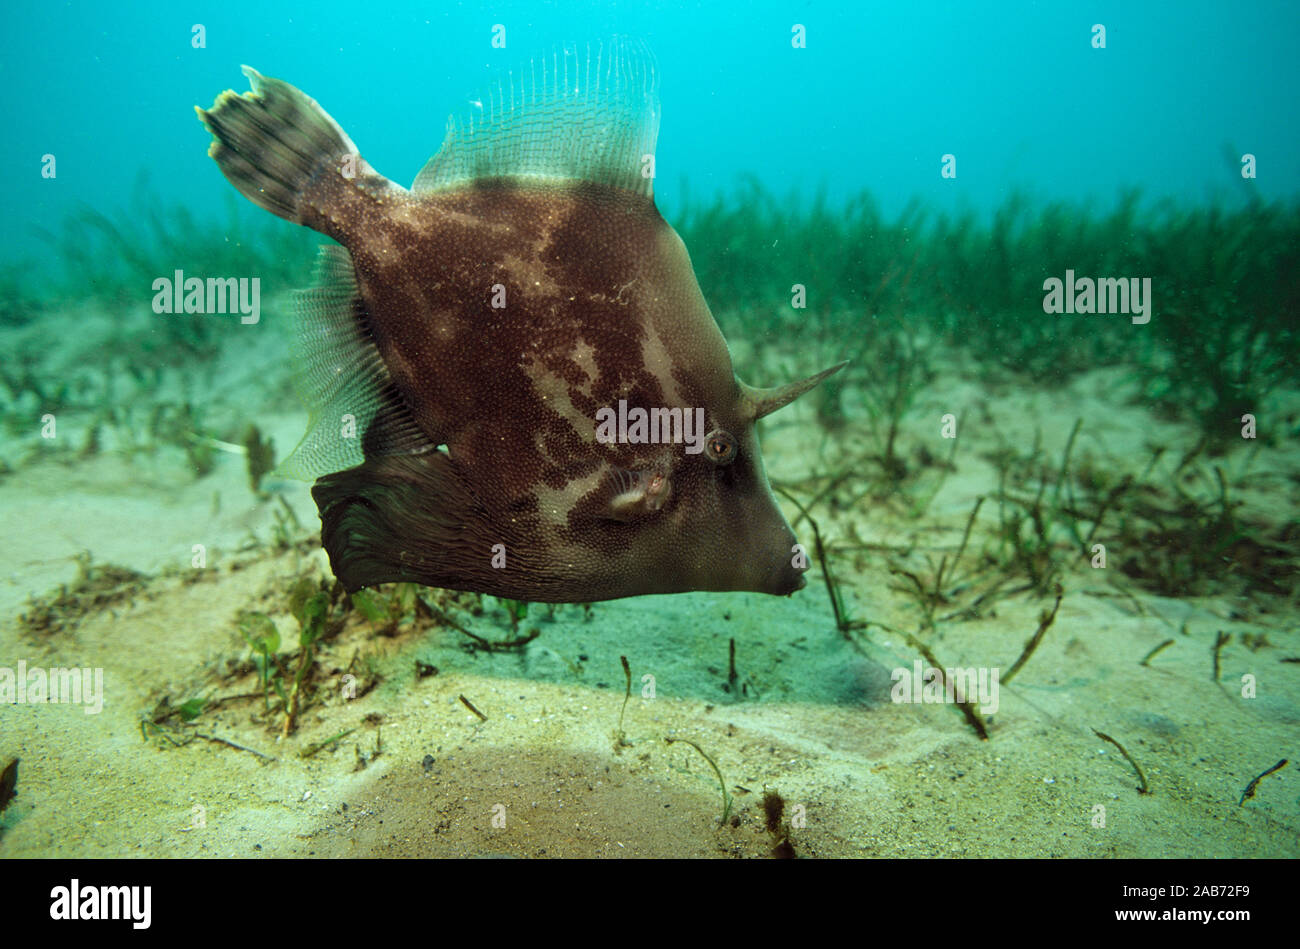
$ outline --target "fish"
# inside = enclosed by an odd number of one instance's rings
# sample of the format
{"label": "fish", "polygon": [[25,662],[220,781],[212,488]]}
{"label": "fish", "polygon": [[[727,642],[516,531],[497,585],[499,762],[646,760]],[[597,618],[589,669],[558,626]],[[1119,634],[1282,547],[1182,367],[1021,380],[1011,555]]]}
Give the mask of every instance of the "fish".
{"label": "fish", "polygon": [[686,247],[655,205],[653,161],[660,121],[659,76],[653,55],[639,39],[616,38],[563,46],[507,72],[448,121],[443,144],[407,189],[375,172],[337,122],[300,89],[244,66],[251,91],[226,91],[197,115],[212,136],[208,152],[233,187],[259,207],[332,239],[319,253],[315,286],[296,295],[295,365],[310,418],[307,433],[277,473],[310,481],[332,570],[348,592],[394,580],[533,602],[591,602],[648,594],[737,590],[786,596],[804,587],[808,559],[776,502],[764,466],[755,425],[845,365],[779,387],[757,388],[737,379],[726,342],[698,285]]}
{"label": "fish", "polygon": [[18,775],[18,766],[20,759],[14,757],[0,772],[0,813],[2,813],[17,796],[16,787]]}

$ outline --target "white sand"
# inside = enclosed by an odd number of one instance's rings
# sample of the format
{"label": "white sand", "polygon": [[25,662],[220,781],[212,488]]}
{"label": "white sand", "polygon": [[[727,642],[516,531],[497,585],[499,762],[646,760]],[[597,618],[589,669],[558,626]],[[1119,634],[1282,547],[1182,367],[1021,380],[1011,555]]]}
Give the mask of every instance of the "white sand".
{"label": "white sand", "polygon": [[[273,756],[273,761],[201,739],[179,748],[142,740],[139,721],[159,697],[223,696],[257,688],[252,676],[224,682],[213,674],[222,662],[248,655],[233,620],[245,608],[273,613],[291,654],[296,628],[286,609],[288,586],[305,572],[328,575],[324,554],[245,549],[251,532],[268,541],[278,504],[252,496],[240,457],[222,454],[213,473],[196,482],[177,449],[129,461],[110,449],[84,461],[36,460],[0,481],[7,542],[0,551],[0,664],[102,666],[107,697],[98,716],[69,705],[0,705],[0,761],[22,757],[18,796],[1,819],[0,856],[344,855],[765,856],[771,849],[759,798],[774,787],[800,819],[789,835],[799,856],[1295,856],[1300,853],[1300,665],[1279,660],[1300,655],[1295,603],[1241,597],[1155,598],[1126,578],[1076,562],[1064,573],[1064,603],[1040,647],[1001,696],[982,742],[952,706],[892,704],[890,671],[919,657],[900,636],[871,625],[852,646],[835,628],[818,569],[790,600],[745,594],[651,597],[558,610],[554,621],[529,617],[543,632],[521,655],[465,652],[465,636],[441,626],[382,638],[357,616],[322,650],[323,703],[311,706],[291,738],[253,720],[261,701],[237,701],[200,716],[195,729]],[[1124,402],[1123,373],[1097,372],[1058,392],[989,394],[971,382],[942,382],[921,397],[904,438],[905,451],[927,438],[945,456],[936,421],[946,410],[965,414],[956,467],[922,516],[864,499],[842,513],[815,511],[828,541],[916,547],[913,558],[954,552],[973,500],[996,489],[993,467],[981,457],[1002,434],[1026,448],[1040,427],[1048,457],[1058,459],[1076,416],[1086,420],[1076,451],[1138,469],[1147,439],[1187,448],[1193,435]],[[74,632],[24,638],[15,619],[27,598],[75,580],[80,552],[149,575],[137,596],[85,616]],[[921,635],[945,665],[1008,668],[1051,602],[1024,594],[997,602],[988,615]],[[917,606],[893,588],[884,550],[834,557],[854,617],[917,632]],[[217,377],[286,454],[304,423],[283,401],[263,410],[255,377],[280,354],[250,350]],[[808,406],[796,407],[763,432],[770,475],[788,482],[804,477],[820,443]],[[1250,467],[1261,479],[1236,495],[1276,519],[1296,516],[1295,449],[1262,448]],[[355,655],[372,656],[385,677],[375,690],[351,702],[341,698],[341,676]],[[690,738],[717,760],[740,822],[720,829],[721,798],[714,772],[695,749],[664,737]],[[301,517],[304,538],[318,524],[307,486],[272,484]],[[619,655],[628,655],[636,682],[624,725],[630,748],[613,748],[624,683]],[[965,557],[970,571],[996,528],[996,505],[984,506]],[[1119,738],[1145,771],[1152,793],[1137,794],[1135,772],[1092,728]],[[506,637],[503,613],[456,614],[482,636]],[[1294,763],[1262,781],[1254,800],[1237,804],[1249,780],[1284,757]],[[725,692],[729,638],[747,696]],[[1231,632],[1218,684],[1210,680],[1217,631]],[[349,727],[357,731],[307,760],[300,751]],[[207,568],[191,570],[192,544],[206,545]],[[1176,641],[1144,668],[1138,660],[1168,637]],[[1241,698],[1243,674],[1257,677],[1258,697]],[[415,658],[438,666],[438,674],[417,679]],[[1247,649],[1242,633],[1266,634],[1269,645]],[[655,698],[641,697],[641,676],[654,676]],[[489,717],[482,723],[458,701],[462,694]]]}

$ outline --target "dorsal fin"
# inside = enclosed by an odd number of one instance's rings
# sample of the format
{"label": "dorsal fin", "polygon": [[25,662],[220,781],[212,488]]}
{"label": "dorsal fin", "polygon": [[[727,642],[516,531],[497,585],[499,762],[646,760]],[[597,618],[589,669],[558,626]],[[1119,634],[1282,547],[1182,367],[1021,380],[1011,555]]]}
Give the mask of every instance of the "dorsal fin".
{"label": "dorsal fin", "polygon": [[653,56],[642,42],[616,36],[608,40],[577,46],[567,45],[508,72],[465,109],[450,116],[444,143],[415,179],[413,190],[419,192],[442,190],[485,179],[508,177],[580,180],[621,188],[652,199],[652,176],[645,171],[656,144],[660,115],[657,73]]}

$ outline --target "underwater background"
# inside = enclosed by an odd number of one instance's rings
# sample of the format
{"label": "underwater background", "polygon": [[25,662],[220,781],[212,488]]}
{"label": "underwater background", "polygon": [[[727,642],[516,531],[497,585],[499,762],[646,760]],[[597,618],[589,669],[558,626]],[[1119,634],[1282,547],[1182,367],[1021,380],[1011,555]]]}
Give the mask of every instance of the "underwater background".
{"label": "underwater background", "polygon": [[[0,793],[0,855],[1293,856],[1300,854],[1300,592],[1300,339],[1300,7],[1290,3],[1039,3],[456,4],[39,4],[11,11],[0,47],[4,226],[0,242],[0,770],[16,758],[15,798]],[[289,359],[293,290],[310,285],[319,237],[244,202],[218,171],[193,108],[246,85],[241,63],[302,88],[340,123],[375,170],[406,186],[441,142],[447,121],[504,69],[561,45],[615,34],[645,39],[657,58],[662,106],[654,198],[684,242],[742,379],[770,386],[848,358],[849,367],[760,428],[769,477],[811,561],[808,587],[791,598],[700,593],[555,607],[393,584],[349,597],[333,584],[308,486],[273,473],[306,427]],[[260,278],[262,317],[155,315],[153,281],[174,274]],[[980,705],[902,690],[916,664],[1000,673],[1001,698]],[[18,668],[100,669],[102,708],[18,693]],[[1104,313],[1046,309],[1052,282],[1131,280],[1133,312]]]}

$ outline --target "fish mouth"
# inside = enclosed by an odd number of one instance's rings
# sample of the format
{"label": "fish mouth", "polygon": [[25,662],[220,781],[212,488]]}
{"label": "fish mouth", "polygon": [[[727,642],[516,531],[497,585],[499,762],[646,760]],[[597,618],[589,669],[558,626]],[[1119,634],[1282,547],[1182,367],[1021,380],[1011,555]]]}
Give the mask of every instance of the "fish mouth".
{"label": "fish mouth", "polygon": [[791,568],[786,568],[780,571],[782,575],[775,588],[768,591],[776,595],[790,595],[806,587],[807,581],[803,573]]}
{"label": "fish mouth", "polygon": [[788,596],[804,588],[807,584],[804,570],[794,567],[789,557],[781,557],[755,587],[756,591],[779,596]]}
{"label": "fish mouth", "polygon": [[804,588],[807,584],[806,576],[807,562],[794,534],[778,512],[779,523],[762,535],[750,537],[751,549],[760,553],[750,561],[745,571],[748,575],[748,583],[745,588],[753,591],[779,596],[788,596]]}

